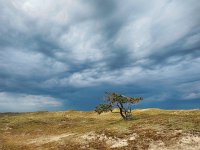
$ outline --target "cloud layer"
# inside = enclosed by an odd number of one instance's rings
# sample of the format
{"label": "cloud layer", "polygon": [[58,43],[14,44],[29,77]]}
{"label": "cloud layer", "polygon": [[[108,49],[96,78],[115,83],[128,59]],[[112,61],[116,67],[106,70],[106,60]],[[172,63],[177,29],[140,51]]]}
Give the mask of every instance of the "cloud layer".
{"label": "cloud layer", "polygon": [[[1,94],[0,105],[0,111],[27,111],[39,110],[46,104],[44,108],[48,110],[75,109],[89,110],[99,103],[103,93],[107,90],[120,92],[127,95],[134,96],[142,96],[146,99],[138,107],[182,108],[199,108],[200,78],[200,17],[199,13],[200,5],[198,0],[183,1],[177,0],[154,0],[150,3],[146,0],[137,1],[133,0],[127,0],[126,2],[110,0],[84,1],[62,0],[58,1],[48,0],[20,0],[16,1],[10,0],[4,1],[0,1],[0,90]],[[25,106],[22,110],[17,106]]]}

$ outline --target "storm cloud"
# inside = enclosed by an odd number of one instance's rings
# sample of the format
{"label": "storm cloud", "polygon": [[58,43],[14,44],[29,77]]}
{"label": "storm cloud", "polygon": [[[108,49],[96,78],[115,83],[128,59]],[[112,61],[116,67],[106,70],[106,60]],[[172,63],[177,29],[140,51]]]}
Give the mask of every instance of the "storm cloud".
{"label": "storm cloud", "polygon": [[177,0],[153,0],[150,2],[146,0],[142,0],[138,1],[134,0],[118,1],[112,0],[81,0],[77,1],[69,0],[20,0],[16,1],[12,0],[0,1],[0,102],[0,111],[22,111],[55,110],[75,109],[82,110],[91,110],[100,102],[105,91],[115,91],[130,96],[143,96],[145,100],[136,106],[140,108],[155,107],[169,109],[181,109],[200,108],[200,22],[200,3],[196,0],[185,1]]}

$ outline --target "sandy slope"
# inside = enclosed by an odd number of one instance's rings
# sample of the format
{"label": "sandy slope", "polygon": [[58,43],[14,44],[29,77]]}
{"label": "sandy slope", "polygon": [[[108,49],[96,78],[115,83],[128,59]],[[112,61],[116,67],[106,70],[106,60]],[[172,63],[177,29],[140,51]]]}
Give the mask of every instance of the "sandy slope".
{"label": "sandy slope", "polygon": [[0,114],[0,149],[4,150],[11,149],[15,150],[20,149],[65,149],[69,150],[78,149],[109,149],[156,150],[200,150],[200,110],[187,110],[189,111],[180,110],[171,111],[155,109],[146,109],[144,110],[135,110],[133,113],[135,117],[130,121],[125,121],[121,119],[118,113],[106,113],[99,115],[93,112],[68,111],[64,112],[43,112],[33,113],[11,114]]}

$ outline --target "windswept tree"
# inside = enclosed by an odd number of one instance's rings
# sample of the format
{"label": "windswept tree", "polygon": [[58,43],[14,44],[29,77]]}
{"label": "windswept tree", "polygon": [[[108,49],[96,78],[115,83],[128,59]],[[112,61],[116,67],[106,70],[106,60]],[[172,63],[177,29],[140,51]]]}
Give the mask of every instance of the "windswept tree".
{"label": "windswept tree", "polygon": [[129,97],[113,92],[107,92],[105,96],[105,99],[106,103],[104,104],[98,104],[100,105],[96,106],[95,111],[99,114],[110,111],[112,112],[113,109],[118,108],[120,114],[124,120],[128,120],[128,119],[132,118],[132,112],[131,114],[132,109],[132,105],[137,103],[144,99],[141,97]]}

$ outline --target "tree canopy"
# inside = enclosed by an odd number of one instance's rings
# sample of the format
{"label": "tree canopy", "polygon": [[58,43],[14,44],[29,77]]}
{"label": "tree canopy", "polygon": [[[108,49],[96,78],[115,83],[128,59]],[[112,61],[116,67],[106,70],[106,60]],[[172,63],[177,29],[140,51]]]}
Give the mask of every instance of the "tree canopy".
{"label": "tree canopy", "polygon": [[129,97],[122,95],[118,93],[112,92],[107,92],[105,96],[105,103],[103,104],[98,104],[100,105],[96,106],[95,111],[99,114],[110,111],[112,112],[113,109],[118,108],[119,110],[119,112],[123,119],[126,120],[132,118],[132,112],[131,114],[132,109],[132,105],[137,103],[144,99],[141,97]]}

